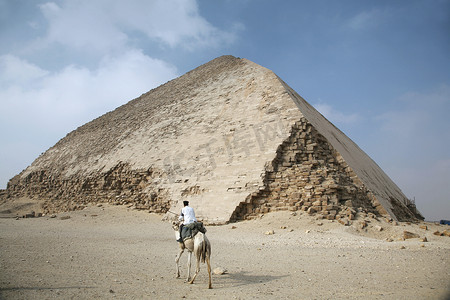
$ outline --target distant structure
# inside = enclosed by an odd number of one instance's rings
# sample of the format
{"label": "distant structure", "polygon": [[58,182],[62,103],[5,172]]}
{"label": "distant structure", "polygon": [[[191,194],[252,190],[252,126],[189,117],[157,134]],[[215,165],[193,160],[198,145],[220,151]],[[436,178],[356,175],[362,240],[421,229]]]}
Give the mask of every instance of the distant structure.
{"label": "distant structure", "polygon": [[397,186],[368,155],[272,72],[250,61],[229,56],[222,56],[207,63],[74,130],[35,160],[28,168],[10,180],[6,191],[2,192],[2,199],[28,197],[41,199],[45,213],[81,209],[89,203],[104,202],[128,205],[154,212],[180,211],[182,200],[189,200],[198,217],[209,223],[219,224],[250,218],[277,210],[302,210],[326,219],[337,219],[354,214],[359,210],[401,221],[424,219]]}

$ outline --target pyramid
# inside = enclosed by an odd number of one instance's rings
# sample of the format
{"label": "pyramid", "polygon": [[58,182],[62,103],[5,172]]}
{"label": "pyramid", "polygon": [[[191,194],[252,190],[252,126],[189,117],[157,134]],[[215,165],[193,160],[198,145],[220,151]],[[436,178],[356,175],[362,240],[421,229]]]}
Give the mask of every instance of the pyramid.
{"label": "pyramid", "polygon": [[396,185],[368,155],[271,71],[248,60],[227,56],[222,56],[152,90],[108,113],[74,130],[35,160],[30,166],[9,181],[7,190],[3,192],[4,198],[30,197],[41,200],[45,213],[81,209],[91,203],[104,202],[127,205],[160,213],[179,213],[183,200],[188,200],[199,218],[207,223],[218,224],[257,217],[262,214],[279,210],[304,211],[330,220],[353,215],[360,211],[388,217],[398,221],[415,220],[423,218]]}

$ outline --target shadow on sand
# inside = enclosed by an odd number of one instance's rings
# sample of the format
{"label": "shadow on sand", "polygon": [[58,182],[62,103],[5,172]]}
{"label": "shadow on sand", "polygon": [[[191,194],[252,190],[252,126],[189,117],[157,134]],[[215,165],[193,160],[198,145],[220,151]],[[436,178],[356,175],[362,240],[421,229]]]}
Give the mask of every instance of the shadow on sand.
{"label": "shadow on sand", "polygon": [[231,283],[234,286],[243,286],[247,285],[260,284],[270,282],[279,279],[284,278],[290,276],[288,275],[282,275],[278,276],[268,275],[263,275],[249,274],[249,272],[241,271],[242,272],[232,273],[227,273],[223,275],[223,278],[228,281],[231,280],[230,284]]}

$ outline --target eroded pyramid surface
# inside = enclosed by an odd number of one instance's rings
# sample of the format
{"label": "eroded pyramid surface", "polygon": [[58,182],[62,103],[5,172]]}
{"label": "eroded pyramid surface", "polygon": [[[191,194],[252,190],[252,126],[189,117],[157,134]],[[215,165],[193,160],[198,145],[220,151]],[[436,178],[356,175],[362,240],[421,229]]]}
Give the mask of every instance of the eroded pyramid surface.
{"label": "eroded pyramid surface", "polygon": [[199,218],[208,223],[221,223],[248,218],[276,210],[304,210],[331,219],[352,215],[359,209],[391,217],[397,220],[412,220],[422,216],[409,206],[407,198],[389,177],[354,143],[319,113],[271,71],[245,59],[223,56],[207,63],[76,129],[39,157],[24,171],[10,180],[5,197],[35,197],[43,200],[45,212],[79,209],[90,203],[105,202],[130,205],[155,212],[180,212],[182,200],[188,200]]}

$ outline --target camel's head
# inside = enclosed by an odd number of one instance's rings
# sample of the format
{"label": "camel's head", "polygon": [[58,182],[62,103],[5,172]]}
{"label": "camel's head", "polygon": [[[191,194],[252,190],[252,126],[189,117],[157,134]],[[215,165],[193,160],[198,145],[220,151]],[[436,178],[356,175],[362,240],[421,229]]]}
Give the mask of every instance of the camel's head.
{"label": "camel's head", "polygon": [[178,221],[172,221],[172,227],[174,231],[178,231],[179,230],[179,226],[180,226]]}

